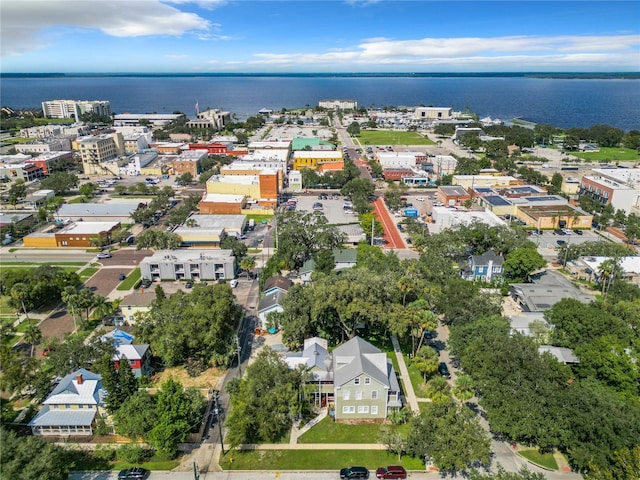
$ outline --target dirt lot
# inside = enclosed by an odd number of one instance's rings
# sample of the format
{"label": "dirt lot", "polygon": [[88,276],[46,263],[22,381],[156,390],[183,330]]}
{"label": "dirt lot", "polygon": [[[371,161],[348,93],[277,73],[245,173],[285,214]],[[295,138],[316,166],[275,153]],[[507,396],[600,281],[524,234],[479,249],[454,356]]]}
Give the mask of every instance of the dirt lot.
{"label": "dirt lot", "polygon": [[204,371],[203,373],[196,377],[190,377],[183,366],[168,368],[154,375],[155,386],[159,386],[168,379],[171,378],[181,383],[186,387],[205,388],[209,389],[215,387],[220,379],[220,382],[224,373],[224,372],[216,368],[210,368]]}

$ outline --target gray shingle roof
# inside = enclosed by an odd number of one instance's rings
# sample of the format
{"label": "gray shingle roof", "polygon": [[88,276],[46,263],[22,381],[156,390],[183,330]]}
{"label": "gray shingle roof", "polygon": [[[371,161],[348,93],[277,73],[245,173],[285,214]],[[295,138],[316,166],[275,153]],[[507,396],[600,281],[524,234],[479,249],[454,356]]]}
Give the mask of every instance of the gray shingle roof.
{"label": "gray shingle roof", "polygon": [[362,374],[366,374],[391,389],[394,389],[393,380],[397,386],[397,381],[392,367],[385,354],[371,344],[357,336],[337,348],[333,352],[334,384],[339,386]]}
{"label": "gray shingle roof", "polygon": [[258,305],[258,312],[271,308],[277,305],[281,305],[281,299],[287,293],[280,291],[275,292],[266,296],[261,299]]}

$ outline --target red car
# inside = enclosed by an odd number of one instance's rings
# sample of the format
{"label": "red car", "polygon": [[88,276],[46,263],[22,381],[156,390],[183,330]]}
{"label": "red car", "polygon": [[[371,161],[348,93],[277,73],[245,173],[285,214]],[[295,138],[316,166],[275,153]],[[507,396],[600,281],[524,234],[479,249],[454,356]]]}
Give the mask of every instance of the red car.
{"label": "red car", "polygon": [[404,467],[400,466],[387,466],[385,467],[379,467],[376,471],[376,477],[379,479],[407,479],[407,473]]}

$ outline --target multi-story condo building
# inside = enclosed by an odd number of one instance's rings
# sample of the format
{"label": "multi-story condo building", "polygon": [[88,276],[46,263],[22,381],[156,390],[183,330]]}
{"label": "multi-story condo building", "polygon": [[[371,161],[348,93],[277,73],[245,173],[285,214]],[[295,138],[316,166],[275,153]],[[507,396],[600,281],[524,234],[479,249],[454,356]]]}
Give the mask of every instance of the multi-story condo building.
{"label": "multi-story condo building", "polygon": [[111,116],[110,101],[53,100],[42,102],[42,109],[45,118],[67,118],[79,120],[84,113],[93,113],[100,116]]}
{"label": "multi-story condo building", "polygon": [[115,134],[113,135],[103,135],[83,137],[78,139],[77,141],[82,161],[84,173],[88,175],[108,173],[102,163],[114,160],[123,153],[124,147],[124,141],[121,134]]}
{"label": "multi-story condo building", "polygon": [[623,210],[627,214],[634,212],[637,214],[640,210],[640,168],[626,169],[593,169],[594,176],[585,176],[580,180],[579,196],[587,195],[604,205],[612,205],[615,210]]}
{"label": "multi-story condo building", "polygon": [[15,148],[18,153],[30,153],[39,154],[56,151],[71,151],[71,141],[67,138],[52,138],[50,139],[20,144],[16,144]]}
{"label": "multi-story condo building", "polygon": [[140,263],[141,277],[152,280],[209,280],[234,279],[236,270],[235,259],[231,250],[209,249],[196,250],[191,249],[187,250],[158,250],[151,256],[144,258]]}

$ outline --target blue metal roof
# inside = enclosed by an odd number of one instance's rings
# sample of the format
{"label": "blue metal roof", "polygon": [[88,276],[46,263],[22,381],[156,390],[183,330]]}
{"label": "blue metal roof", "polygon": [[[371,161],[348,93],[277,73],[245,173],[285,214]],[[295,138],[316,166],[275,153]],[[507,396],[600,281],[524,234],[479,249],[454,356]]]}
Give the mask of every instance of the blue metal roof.
{"label": "blue metal roof", "polygon": [[52,409],[47,405],[29,422],[29,426],[91,426],[97,411],[92,409]]}
{"label": "blue metal roof", "polygon": [[493,206],[505,206],[512,205],[512,203],[503,197],[498,195],[488,195],[490,196],[486,196],[482,197],[482,200],[487,202],[488,203]]}

